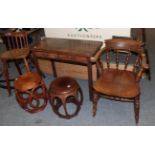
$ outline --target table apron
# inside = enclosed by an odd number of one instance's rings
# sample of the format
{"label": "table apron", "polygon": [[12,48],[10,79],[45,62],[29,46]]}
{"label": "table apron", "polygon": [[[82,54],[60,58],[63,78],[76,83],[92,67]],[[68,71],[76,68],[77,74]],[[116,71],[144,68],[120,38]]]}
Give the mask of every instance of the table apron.
{"label": "table apron", "polygon": [[38,59],[45,59],[57,61],[63,61],[67,62],[68,60],[68,62],[77,63],[85,64],[86,65],[90,63],[90,58],[88,57],[77,56],[69,55],[55,54],[56,53],[50,54],[49,54],[41,52],[33,52],[34,57]]}

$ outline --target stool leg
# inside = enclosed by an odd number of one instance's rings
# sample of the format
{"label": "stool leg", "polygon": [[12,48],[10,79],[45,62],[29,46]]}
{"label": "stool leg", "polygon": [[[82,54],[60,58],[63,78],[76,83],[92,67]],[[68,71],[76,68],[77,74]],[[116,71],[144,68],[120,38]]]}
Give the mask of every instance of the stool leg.
{"label": "stool leg", "polygon": [[[18,103],[21,107],[22,108],[26,111],[30,113],[36,113],[41,111],[44,110],[47,105],[48,101],[48,97],[46,87],[43,82],[37,86],[35,86],[37,87],[30,90],[26,90],[25,92],[16,90],[16,98]],[[39,87],[42,91],[41,93],[37,92],[37,91]],[[26,97],[22,96],[25,94],[26,94]]]}
{"label": "stool leg", "polygon": [[81,89],[80,87],[78,91],[80,94],[80,102],[79,100],[80,105],[82,105],[83,99],[83,94]]}
{"label": "stool leg", "polygon": [[63,98],[62,103],[65,113],[65,115],[68,116],[67,107],[66,106],[67,102],[66,104],[66,99],[64,99]]}

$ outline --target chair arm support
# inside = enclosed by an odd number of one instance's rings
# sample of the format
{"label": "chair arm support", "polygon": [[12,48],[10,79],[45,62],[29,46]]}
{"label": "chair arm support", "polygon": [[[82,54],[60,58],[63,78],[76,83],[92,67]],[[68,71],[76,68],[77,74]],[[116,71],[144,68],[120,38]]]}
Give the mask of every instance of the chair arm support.
{"label": "chair arm support", "polygon": [[104,51],[104,48],[101,48],[96,54],[95,56],[90,58],[91,63],[92,62],[96,62],[100,57]]}
{"label": "chair arm support", "polygon": [[150,68],[148,64],[147,63],[146,57],[144,53],[142,55],[142,66],[138,73],[137,72],[137,76],[136,80],[139,81],[144,71]]}
{"label": "chair arm support", "polygon": [[147,64],[147,61],[145,53],[143,53],[142,56],[142,67],[145,71],[146,70],[150,68],[149,64]]}

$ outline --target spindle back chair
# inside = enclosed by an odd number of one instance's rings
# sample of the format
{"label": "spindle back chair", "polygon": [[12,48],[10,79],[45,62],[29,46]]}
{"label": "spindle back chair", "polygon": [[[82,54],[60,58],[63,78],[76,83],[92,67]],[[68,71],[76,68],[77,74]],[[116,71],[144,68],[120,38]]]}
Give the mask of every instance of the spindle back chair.
{"label": "spindle back chair", "polygon": [[101,57],[97,60],[98,76],[98,77],[93,86],[93,116],[97,115],[96,114],[97,108],[97,102],[101,94],[105,97],[111,99],[123,101],[130,101],[134,102],[135,117],[136,123],[137,124],[138,124],[139,118],[140,100],[139,102],[140,95],[140,91],[139,80],[140,80],[145,69],[148,69],[148,65],[144,63],[143,58],[143,43],[139,41],[137,41],[130,39],[111,39],[105,41],[105,47],[102,52],[102,57],[104,63],[102,63],[101,58]]}
{"label": "spindle back chair", "polygon": [[27,32],[7,32],[9,33],[5,33],[3,37],[4,37],[4,41],[6,45],[7,50],[18,49],[27,48],[29,47],[28,42],[28,36]]}
{"label": "spindle back chair", "polygon": [[[27,32],[7,32],[9,33],[5,33],[3,36],[4,43],[6,44],[7,51],[2,52],[0,55],[0,59],[2,63],[3,67],[3,73],[5,80],[5,81],[7,85],[6,87],[8,90],[9,95],[11,95],[11,88],[14,88],[10,86],[10,81],[8,69],[8,63],[11,61],[13,61],[15,64],[20,75],[22,74],[21,70],[19,66],[19,60],[24,60],[25,68],[26,66],[26,71],[30,71],[28,63],[26,59],[27,58],[29,54],[28,37]],[[5,86],[2,86],[2,88],[5,88]]]}

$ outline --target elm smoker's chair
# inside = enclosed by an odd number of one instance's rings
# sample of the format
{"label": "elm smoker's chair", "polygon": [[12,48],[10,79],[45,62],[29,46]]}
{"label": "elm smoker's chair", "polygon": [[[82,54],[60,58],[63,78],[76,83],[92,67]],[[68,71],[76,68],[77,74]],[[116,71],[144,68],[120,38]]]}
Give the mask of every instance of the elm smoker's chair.
{"label": "elm smoker's chair", "polygon": [[8,90],[9,95],[11,95],[11,89],[14,87],[11,87],[10,82],[10,80],[8,68],[9,68],[8,65],[9,62],[12,61],[14,62],[20,75],[22,74],[18,61],[23,60],[26,67],[26,70],[29,71],[29,67],[26,58],[28,57],[29,53],[28,41],[27,32],[7,32],[9,33],[5,33],[2,37],[7,48],[7,51],[0,53],[0,60],[2,63],[2,73],[5,79],[4,81],[0,81],[0,83],[5,82],[6,82],[6,86],[0,86],[3,88],[7,88]]}
{"label": "elm smoker's chair", "polygon": [[[140,89],[139,82],[144,71],[144,70],[149,68],[147,64],[144,63],[143,51],[142,42],[138,41],[135,41],[131,39],[111,39],[105,41],[105,48],[100,51],[96,58],[93,58],[92,61],[96,61],[97,66],[99,74],[97,79],[93,86],[93,116],[97,115],[96,114],[97,108],[97,103],[101,95],[102,95],[107,98],[115,100],[125,101],[129,102],[130,101],[134,103],[135,119],[136,124],[138,124],[139,120],[140,102]],[[103,56],[102,59],[105,59],[105,63],[101,63],[101,55]]]}

